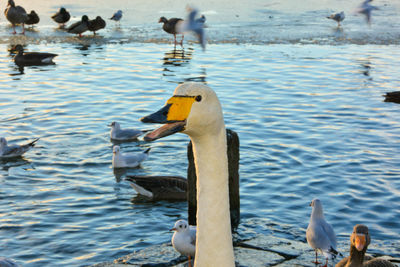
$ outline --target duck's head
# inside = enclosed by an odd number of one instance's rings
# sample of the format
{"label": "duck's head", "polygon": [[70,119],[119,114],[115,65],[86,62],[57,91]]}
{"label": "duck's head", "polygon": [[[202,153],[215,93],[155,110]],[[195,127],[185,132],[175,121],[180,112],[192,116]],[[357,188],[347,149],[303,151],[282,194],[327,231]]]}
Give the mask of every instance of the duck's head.
{"label": "duck's head", "polygon": [[187,230],[189,227],[188,223],[184,220],[177,220],[173,228],[169,230],[172,231],[181,232]]}
{"label": "duck's head", "polygon": [[61,12],[59,13],[66,13],[66,9],[63,7],[61,7],[59,11]]}
{"label": "duck's head", "polygon": [[220,131],[224,124],[221,106],[217,96],[213,90],[207,86],[201,83],[190,82],[181,84],[175,89],[174,94],[166,103],[166,105],[158,111],[150,115],[141,118],[141,121],[147,123],[161,123],[165,125],[147,134],[144,138],[147,141],[152,141],[178,132],[182,132],[192,137],[216,133]]}
{"label": "duck's head", "polygon": [[164,17],[160,17],[159,22],[160,23],[166,23],[168,20],[163,16]]}
{"label": "duck's head", "polygon": [[8,0],[8,5],[7,6],[15,7],[15,4],[13,0]]}
{"label": "duck's head", "polygon": [[366,251],[368,246],[370,243],[370,238],[369,231],[367,226],[361,224],[357,224],[353,229],[353,232],[350,238],[351,244],[353,246],[359,251]]}
{"label": "duck's head", "polygon": [[87,15],[83,15],[81,19],[82,22],[88,22],[89,19]]}

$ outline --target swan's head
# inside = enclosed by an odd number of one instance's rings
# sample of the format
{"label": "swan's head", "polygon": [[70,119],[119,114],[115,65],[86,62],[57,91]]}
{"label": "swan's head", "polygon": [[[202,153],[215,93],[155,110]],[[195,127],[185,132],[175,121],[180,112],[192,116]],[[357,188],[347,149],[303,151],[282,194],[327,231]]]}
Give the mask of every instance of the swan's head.
{"label": "swan's head", "polygon": [[369,233],[368,228],[367,226],[360,224],[354,225],[353,232],[350,238],[351,244],[353,246],[359,251],[366,251],[368,246],[370,243],[370,237]]}
{"label": "swan's head", "polygon": [[217,96],[213,90],[207,86],[201,83],[190,82],[181,84],[175,89],[174,94],[167,102],[163,108],[156,112],[140,119],[144,123],[161,123],[166,125],[151,132],[143,138],[147,141],[152,141],[178,132],[182,132],[192,137],[215,133],[219,132],[224,125],[222,110],[220,103]]}
{"label": "swan's head", "polygon": [[171,229],[170,230],[170,231],[174,231],[179,232],[186,231],[189,227],[188,223],[186,222],[188,221],[182,220],[177,220],[173,228]]}
{"label": "swan's head", "polygon": [[118,154],[120,151],[120,147],[118,146],[114,146],[113,149],[113,154]]}

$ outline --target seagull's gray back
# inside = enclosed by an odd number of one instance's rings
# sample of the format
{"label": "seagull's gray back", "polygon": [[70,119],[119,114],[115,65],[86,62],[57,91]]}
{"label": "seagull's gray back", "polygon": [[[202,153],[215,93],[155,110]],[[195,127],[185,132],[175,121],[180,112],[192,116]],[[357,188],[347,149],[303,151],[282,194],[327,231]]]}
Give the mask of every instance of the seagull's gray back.
{"label": "seagull's gray back", "polygon": [[132,129],[114,129],[115,135],[115,136],[111,138],[118,139],[122,139],[120,140],[129,139],[134,139],[138,137],[144,133],[140,130]]}
{"label": "seagull's gray back", "polygon": [[196,244],[196,226],[189,226],[190,236],[191,240],[191,244],[195,246]]}
{"label": "seagull's gray back", "polygon": [[332,248],[336,250],[336,236],[333,229],[331,225],[323,219],[315,219],[311,221],[307,229],[306,234],[307,241],[312,248],[317,249],[328,251]]}

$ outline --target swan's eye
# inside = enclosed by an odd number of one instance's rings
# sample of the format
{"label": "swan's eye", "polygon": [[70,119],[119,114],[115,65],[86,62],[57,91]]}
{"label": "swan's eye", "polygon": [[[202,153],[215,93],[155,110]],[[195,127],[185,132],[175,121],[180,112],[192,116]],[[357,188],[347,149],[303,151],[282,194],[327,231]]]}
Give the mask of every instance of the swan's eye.
{"label": "swan's eye", "polygon": [[202,96],[201,95],[197,95],[199,96],[196,96],[195,100],[198,102],[200,102],[202,100]]}

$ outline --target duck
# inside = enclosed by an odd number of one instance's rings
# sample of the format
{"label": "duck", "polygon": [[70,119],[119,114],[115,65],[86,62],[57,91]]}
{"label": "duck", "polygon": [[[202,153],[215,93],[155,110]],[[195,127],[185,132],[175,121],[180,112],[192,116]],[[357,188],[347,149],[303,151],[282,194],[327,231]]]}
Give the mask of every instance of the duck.
{"label": "duck", "polygon": [[38,138],[26,144],[20,145],[15,144],[13,145],[8,145],[6,138],[2,137],[0,137],[0,159],[10,158],[14,157],[18,157],[21,156],[35,146],[35,143],[40,139]]}
{"label": "duck", "polygon": [[80,21],[74,23],[67,28],[67,32],[80,35],[78,36],[81,37],[82,37],[82,33],[88,30],[88,28],[89,20],[87,15],[83,15]]}
{"label": "duck", "polygon": [[195,257],[196,239],[196,226],[189,226],[188,222],[184,220],[179,220],[175,222],[174,227],[169,231],[174,231],[171,241],[172,245],[176,251],[183,255],[187,256],[188,258],[189,267],[191,267],[191,257]]}
{"label": "duck", "polygon": [[342,26],[340,24],[341,20],[342,22],[345,18],[345,16],[344,11],[339,12],[341,13],[336,13],[332,14],[326,18],[331,19],[337,22],[338,23],[338,27]]}
{"label": "duck", "polygon": [[28,18],[25,22],[25,24],[30,25],[33,27],[34,24],[38,24],[40,20],[40,19],[37,13],[33,10],[30,10],[32,11],[28,14]]}
{"label": "duck", "polygon": [[349,256],[343,259],[337,263],[335,267],[395,267],[397,266],[388,261],[383,259],[375,258],[370,257],[365,255],[366,252],[371,240],[368,227],[362,224],[358,224],[353,227],[353,232],[350,237],[350,251]]}
{"label": "duck", "polygon": [[306,231],[306,236],[307,242],[315,251],[315,264],[319,264],[318,259],[318,250],[322,252],[326,259],[324,267],[328,267],[328,260],[331,258],[335,258],[338,253],[336,249],[336,236],[332,227],[325,219],[323,213],[323,209],[322,204],[320,200],[316,198],[311,201],[310,206],[312,207],[312,211],[310,221]]}
{"label": "duck", "polygon": [[110,136],[111,140],[122,141],[128,141],[137,139],[138,137],[147,132],[148,132],[148,130],[128,129],[122,129],[120,125],[117,121],[113,121],[110,125],[107,126],[111,127],[110,133]]}
{"label": "duck", "polygon": [[196,168],[197,182],[197,226],[195,259],[194,266],[200,267],[207,266],[230,267],[235,266],[235,259],[233,250],[229,204],[228,173],[228,165],[226,131],[221,104],[215,92],[209,87],[199,82],[186,82],[177,86],[171,98],[167,100],[166,105],[157,112],[141,118],[143,123],[160,123],[165,125],[143,136],[145,141],[152,141],[180,132],[189,136],[192,141]]}
{"label": "duck", "polygon": [[139,194],[145,196],[154,200],[166,200],[183,201],[187,200],[187,190],[188,186],[187,179],[179,176],[128,176],[124,179],[127,180],[135,191]]}
{"label": "duck", "polygon": [[14,62],[19,66],[45,65],[54,64],[53,59],[55,57],[59,55],[53,53],[39,52],[32,52],[24,53],[24,49],[22,45],[16,45],[14,49],[19,52],[17,54],[14,58]]}
{"label": "duck", "polygon": [[24,23],[28,20],[28,16],[24,8],[20,6],[15,6],[15,4],[14,0],[8,0],[8,4],[6,9],[5,9],[4,13],[8,21],[12,24],[13,30],[13,34],[16,34],[15,25],[18,24],[22,24],[23,30],[20,34],[24,34],[25,32]]}
{"label": "duck", "polygon": [[64,27],[66,22],[68,22],[70,19],[70,13],[63,7],[61,7],[58,12],[51,16],[51,17],[56,23],[60,24],[60,27]]}
{"label": "duck", "polygon": [[97,31],[106,27],[106,22],[100,17],[102,16],[98,16],[93,20],[89,20],[88,27],[89,31],[92,31],[96,36],[96,31]]}
{"label": "duck", "polygon": [[182,38],[180,43],[181,45],[183,44],[184,34],[180,32],[179,31],[179,23],[183,22],[183,19],[179,18],[170,18],[169,21],[166,17],[162,16],[159,20],[159,23],[163,23],[163,30],[168,33],[174,35],[174,44],[176,45],[177,43],[176,38],[176,34],[182,34]]}
{"label": "duck", "polygon": [[141,162],[142,162],[148,158],[149,152],[151,148],[146,149],[144,152],[133,154],[121,153],[120,151],[120,147],[118,146],[114,146],[113,149],[112,166],[115,168],[134,168],[139,166]]}
{"label": "duck", "polygon": [[113,20],[115,21],[118,22],[121,20],[123,13],[121,10],[117,10],[119,11],[115,12],[111,18],[108,19]]}
{"label": "duck", "polygon": [[390,102],[399,103],[400,105],[400,91],[394,91],[392,92],[387,92],[384,96],[385,98],[384,102]]}

